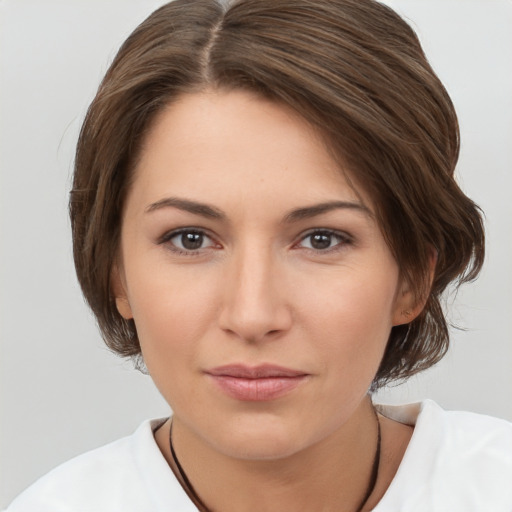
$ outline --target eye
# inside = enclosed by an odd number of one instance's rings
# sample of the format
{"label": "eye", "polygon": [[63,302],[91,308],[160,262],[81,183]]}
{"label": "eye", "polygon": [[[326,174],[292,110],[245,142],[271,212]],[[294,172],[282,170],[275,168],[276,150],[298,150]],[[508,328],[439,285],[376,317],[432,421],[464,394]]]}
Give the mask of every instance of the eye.
{"label": "eye", "polygon": [[202,230],[191,228],[186,228],[171,232],[162,237],[159,242],[161,244],[168,244],[173,251],[180,253],[196,253],[203,249],[216,246],[216,245],[212,239]]}
{"label": "eye", "polygon": [[327,251],[335,249],[346,244],[350,243],[350,239],[348,235],[330,230],[316,230],[309,233],[301,239],[298,246],[316,251]]}

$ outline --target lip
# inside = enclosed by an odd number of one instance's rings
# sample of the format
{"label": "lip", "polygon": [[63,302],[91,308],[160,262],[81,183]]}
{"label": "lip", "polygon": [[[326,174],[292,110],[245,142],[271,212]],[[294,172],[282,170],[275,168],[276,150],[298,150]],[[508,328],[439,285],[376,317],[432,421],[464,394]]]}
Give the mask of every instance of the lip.
{"label": "lip", "polygon": [[255,366],[250,366],[238,364],[216,367],[205,372],[220,390],[232,398],[243,401],[267,401],[276,399],[284,396],[291,392],[310,376],[305,372],[271,364],[266,364]]}

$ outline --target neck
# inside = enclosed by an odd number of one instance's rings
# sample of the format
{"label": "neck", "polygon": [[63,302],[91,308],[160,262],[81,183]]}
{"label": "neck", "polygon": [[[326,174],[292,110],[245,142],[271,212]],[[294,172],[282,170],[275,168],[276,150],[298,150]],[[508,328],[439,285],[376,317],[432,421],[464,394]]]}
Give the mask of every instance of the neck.
{"label": "neck", "polygon": [[[285,457],[268,460],[251,460],[227,456],[214,448],[192,432],[176,416],[173,421],[173,442],[177,457],[191,484],[203,503],[213,512],[251,512],[311,510],[339,511],[340,503],[344,503],[343,510],[350,511],[367,510],[361,507],[366,498],[371,481],[377,446],[378,422],[368,397],[360,405],[353,415],[341,428],[308,447]],[[168,461],[172,464],[172,457],[166,436],[169,432],[168,428],[157,433],[157,441]],[[375,500],[370,498],[368,505]]]}

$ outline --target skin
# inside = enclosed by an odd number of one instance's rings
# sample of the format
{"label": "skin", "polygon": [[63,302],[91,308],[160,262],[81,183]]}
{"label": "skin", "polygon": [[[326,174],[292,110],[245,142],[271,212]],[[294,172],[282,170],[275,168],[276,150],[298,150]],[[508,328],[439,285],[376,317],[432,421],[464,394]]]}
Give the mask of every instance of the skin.
{"label": "skin", "polygon": [[[290,109],[242,91],[209,91],[182,96],[160,114],[146,138],[123,213],[119,261],[112,274],[119,314],[135,321],[145,362],[157,387],[173,410],[173,442],[180,461],[197,493],[212,511],[312,510],[356,510],[366,492],[376,448],[377,424],[367,391],[377,371],[392,326],[411,321],[421,310],[400,278],[399,269],[374,218],[372,205],[362,190],[353,191],[316,132]],[[225,394],[204,371],[234,362],[252,366],[269,363],[301,371],[307,375],[295,389],[280,398],[255,402],[238,400]],[[385,492],[402,458],[413,429],[382,418],[382,454],[378,483],[365,509],[370,509]],[[182,229],[200,231],[198,248],[183,253]],[[168,422],[155,435],[163,455],[170,461]],[[304,216],[304,208],[342,201],[342,207],[312,210]],[[183,200],[210,206],[219,216],[204,216],[206,211]],[[320,234],[326,247],[315,245],[312,233]]]}

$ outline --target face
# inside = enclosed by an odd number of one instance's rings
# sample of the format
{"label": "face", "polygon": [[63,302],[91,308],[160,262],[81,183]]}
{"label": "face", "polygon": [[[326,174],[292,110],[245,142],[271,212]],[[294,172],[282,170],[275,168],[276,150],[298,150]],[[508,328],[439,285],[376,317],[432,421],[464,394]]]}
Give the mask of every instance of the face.
{"label": "face", "polygon": [[377,371],[392,326],[402,322],[401,312],[409,307],[409,294],[401,285],[398,268],[384,240],[364,193],[355,193],[313,129],[307,123],[285,107],[243,92],[211,92],[185,95],[162,112],[147,137],[124,210],[119,261],[114,280],[120,314],[135,321],[145,363],[158,388],[173,409],[176,421],[214,449],[234,457],[267,458],[288,456],[334,434],[357,412]]}

